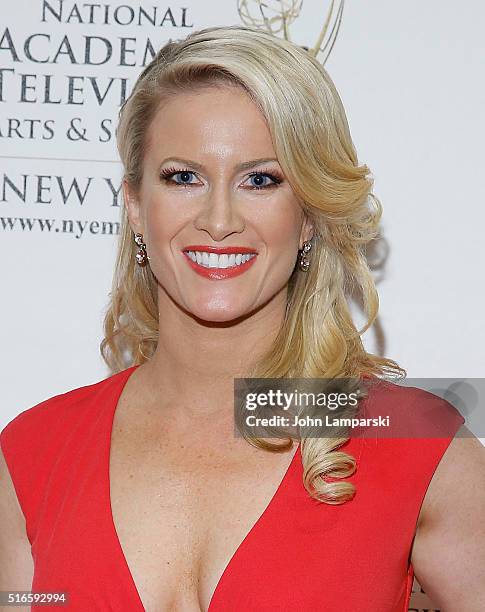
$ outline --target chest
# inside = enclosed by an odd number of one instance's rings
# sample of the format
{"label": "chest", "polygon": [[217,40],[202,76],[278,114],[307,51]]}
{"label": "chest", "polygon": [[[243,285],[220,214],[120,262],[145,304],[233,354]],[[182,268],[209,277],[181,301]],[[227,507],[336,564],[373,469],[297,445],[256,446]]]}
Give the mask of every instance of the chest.
{"label": "chest", "polygon": [[293,459],[294,450],[281,454],[259,453],[210,451],[181,446],[175,449],[147,438],[141,439],[113,430],[110,464],[110,498],[115,534],[145,610],[162,610],[207,611],[219,581],[243,541],[277,498],[279,487]]}
{"label": "chest", "polygon": [[[36,570],[32,591],[67,590],[72,598],[71,610],[169,611],[222,612],[233,610],[284,611],[326,609],[351,609],[359,612],[375,607],[395,612],[405,610],[412,580],[407,561],[420,501],[416,485],[407,478],[415,452],[386,470],[390,457],[375,454],[379,448],[367,444],[362,455],[362,445],[354,438],[344,449],[358,460],[358,472],[350,479],[357,487],[357,497],[340,507],[312,501],[302,483],[303,470],[299,449],[294,453],[272,454],[262,451],[255,455],[237,453],[236,449],[218,453],[195,449],[193,442],[180,449],[167,448],[147,437],[118,436],[115,428],[110,449],[103,431],[97,428],[69,440],[52,470],[33,528],[36,534],[33,549]],[[227,450],[230,436],[226,436],[222,450]],[[165,436],[155,433],[157,441]]]}

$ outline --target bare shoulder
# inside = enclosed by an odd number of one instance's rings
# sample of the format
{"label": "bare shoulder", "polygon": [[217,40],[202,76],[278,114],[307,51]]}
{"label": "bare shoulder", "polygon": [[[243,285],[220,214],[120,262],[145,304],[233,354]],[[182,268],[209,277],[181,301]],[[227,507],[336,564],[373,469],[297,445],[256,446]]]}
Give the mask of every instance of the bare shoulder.
{"label": "bare shoulder", "polygon": [[431,480],[422,505],[412,551],[411,560],[418,581],[435,603],[445,610],[483,611],[485,607],[485,523],[483,519],[485,512],[485,445],[463,424],[444,453]]}
{"label": "bare shoulder", "polygon": [[[453,491],[457,493],[464,500],[474,501],[474,495],[485,495],[485,447],[480,441],[466,426],[462,425],[450,443],[437,466],[428,488],[422,507],[419,520],[419,525],[424,526],[429,524],[445,511]],[[484,498],[477,497],[476,501],[483,502]]]}
{"label": "bare shoulder", "polygon": [[33,562],[30,544],[26,531],[25,520],[3,452],[0,449],[0,591],[13,590],[30,590],[33,576]]}

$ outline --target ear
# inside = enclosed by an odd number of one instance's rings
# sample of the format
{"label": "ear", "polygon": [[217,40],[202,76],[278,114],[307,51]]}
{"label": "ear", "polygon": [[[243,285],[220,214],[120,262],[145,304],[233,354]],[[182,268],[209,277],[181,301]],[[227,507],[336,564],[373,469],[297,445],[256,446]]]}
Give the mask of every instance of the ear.
{"label": "ear", "polygon": [[143,233],[138,195],[133,187],[124,179],[122,184],[123,194],[123,200],[129,222],[130,225],[134,233]]}
{"label": "ear", "polygon": [[306,214],[305,214],[300,235],[300,242],[299,240],[300,247],[298,248],[303,249],[303,243],[312,239],[314,235],[314,226]]}

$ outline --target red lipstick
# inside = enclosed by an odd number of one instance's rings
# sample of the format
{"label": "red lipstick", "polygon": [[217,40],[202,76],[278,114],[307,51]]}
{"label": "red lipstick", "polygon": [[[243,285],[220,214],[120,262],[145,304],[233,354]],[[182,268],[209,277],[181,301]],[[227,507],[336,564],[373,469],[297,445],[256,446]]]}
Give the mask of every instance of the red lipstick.
{"label": "red lipstick", "polygon": [[[214,280],[220,280],[234,277],[243,273],[250,268],[256,259],[257,255],[257,251],[247,247],[237,246],[217,247],[205,245],[187,245],[183,250],[187,262],[195,272],[204,277]],[[188,251],[195,251],[228,255],[235,254],[254,254],[254,256],[245,262],[238,265],[236,264],[232,266],[224,268],[210,268],[193,261],[188,255]]]}

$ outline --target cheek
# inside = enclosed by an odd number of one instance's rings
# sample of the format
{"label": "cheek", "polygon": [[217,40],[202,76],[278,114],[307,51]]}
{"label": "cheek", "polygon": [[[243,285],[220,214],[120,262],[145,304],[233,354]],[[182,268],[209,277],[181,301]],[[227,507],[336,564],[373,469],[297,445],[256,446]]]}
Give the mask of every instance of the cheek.
{"label": "cheek", "polygon": [[302,212],[292,201],[287,202],[283,201],[278,207],[266,215],[264,219],[261,219],[259,224],[261,236],[267,247],[269,256],[281,259],[282,264],[287,264],[296,258],[299,246],[299,242],[302,219]]}
{"label": "cheek", "polygon": [[158,194],[152,194],[145,198],[145,218],[146,238],[147,248],[154,252],[162,255],[169,252],[172,238],[177,234],[187,221],[180,213],[180,207],[171,202],[169,198],[164,198]]}
{"label": "cheek", "polygon": [[279,215],[273,224],[268,224],[266,230],[262,236],[261,236],[265,244],[266,254],[266,261],[262,267],[261,287],[263,296],[267,297],[280,291],[288,282],[295,267],[298,255],[299,239],[299,217],[291,209],[285,211],[287,215],[283,216]]}

